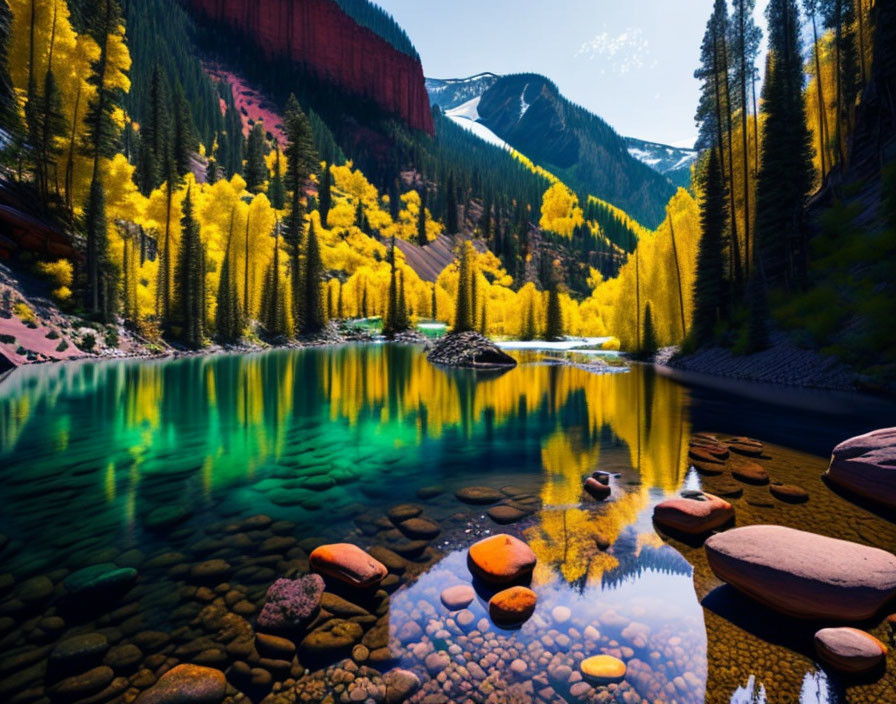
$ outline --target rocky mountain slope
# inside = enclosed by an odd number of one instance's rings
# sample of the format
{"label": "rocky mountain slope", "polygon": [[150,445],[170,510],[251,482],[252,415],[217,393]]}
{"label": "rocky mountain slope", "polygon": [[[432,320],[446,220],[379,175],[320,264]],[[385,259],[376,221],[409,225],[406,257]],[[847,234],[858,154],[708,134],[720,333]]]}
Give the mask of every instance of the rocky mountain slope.
{"label": "rocky mountain slope", "polygon": [[629,154],[654,170],[668,178],[673,185],[687,188],[691,181],[691,168],[697,159],[700,152],[693,149],[686,149],[625,136]]}
{"label": "rocky mountain slope", "polygon": [[619,207],[644,224],[653,227],[662,220],[665,205],[676,189],[672,182],[661,173],[632,155],[624,138],[620,136],[602,119],[566,99],[549,79],[537,74],[525,74],[502,76],[486,73],[464,79],[427,79],[426,85],[433,105],[437,105],[458,123],[473,131],[477,129],[460,121],[464,119],[484,127],[497,138],[552,172],[582,194],[592,194]]}
{"label": "rocky mountain slope", "polygon": [[303,66],[320,79],[347,93],[372,102],[388,113],[400,117],[409,127],[433,134],[433,124],[421,65],[419,59],[395,48],[391,43],[369,28],[358,23],[333,0],[305,0],[299,3],[292,0],[185,0],[195,13],[207,20],[223,23],[251,38],[268,58],[288,58]]}

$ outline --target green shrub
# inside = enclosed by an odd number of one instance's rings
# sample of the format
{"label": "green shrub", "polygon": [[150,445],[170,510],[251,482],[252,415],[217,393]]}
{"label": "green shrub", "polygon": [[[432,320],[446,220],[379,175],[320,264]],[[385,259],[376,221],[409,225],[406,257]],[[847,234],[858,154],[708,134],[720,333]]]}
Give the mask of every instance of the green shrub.
{"label": "green shrub", "polygon": [[96,344],[96,336],[92,333],[86,333],[81,339],[77,346],[81,350],[86,352],[90,352],[94,351]]}
{"label": "green shrub", "polygon": [[0,334],[0,343],[7,344],[15,344],[16,340],[14,336],[6,334]]}
{"label": "green shrub", "polygon": [[69,346],[68,342],[64,339],[63,338],[57,346],[56,349],[57,352],[64,352],[68,350]]}

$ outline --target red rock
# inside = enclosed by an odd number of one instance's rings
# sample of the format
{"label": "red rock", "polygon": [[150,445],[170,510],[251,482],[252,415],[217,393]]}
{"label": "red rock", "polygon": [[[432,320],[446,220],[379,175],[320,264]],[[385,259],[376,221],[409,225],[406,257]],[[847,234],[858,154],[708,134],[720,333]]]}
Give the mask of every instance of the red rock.
{"label": "red rock", "polygon": [[723,526],[734,518],[735,512],[731,504],[724,500],[711,494],[704,493],[697,498],[673,498],[662,502],[655,507],[653,517],[654,521],[660,526],[689,535],[699,535]]}
{"label": "red rock", "polygon": [[874,669],[885,659],[887,650],[885,645],[875,637],[863,631],[854,628],[842,627],[820,629],[814,636],[815,645],[819,658],[840,672],[851,674],[860,674]]}
{"label": "red rock", "polygon": [[163,675],[156,684],[144,692],[135,700],[135,704],[219,704],[225,696],[227,684],[225,676],[221,671],[211,668],[194,665],[183,664],[175,667]]}
{"label": "red rock", "polygon": [[795,504],[800,503],[804,503],[809,500],[809,495],[807,491],[800,487],[795,485],[777,484],[769,486],[769,490],[771,494],[783,502]]}
{"label": "red rock", "polygon": [[605,484],[590,476],[584,483],[584,488],[587,493],[597,500],[603,500],[610,496],[611,492],[611,488]]}
{"label": "red rock", "polygon": [[770,482],[769,476],[765,469],[759,465],[753,462],[744,462],[732,467],[732,475],[737,479],[745,483],[757,485],[764,485]]}
{"label": "red rock", "polygon": [[489,602],[489,615],[496,624],[510,625],[522,623],[529,619],[534,612],[537,602],[537,596],[535,592],[525,587],[516,586],[499,592],[493,596]]}
{"label": "red rock", "polygon": [[376,585],[385,577],[388,571],[384,565],[357,546],[345,543],[318,546],[311,554],[309,559],[312,569],[326,576],[331,577],[353,587],[364,588]]}
{"label": "red rock", "polygon": [[724,464],[724,459],[728,457],[729,453],[728,449],[720,445],[712,446],[694,446],[692,445],[689,450],[689,458],[693,460],[698,460],[713,463]]}
{"label": "red rock", "polygon": [[189,0],[189,5],[205,17],[227,24],[250,36],[269,57],[288,57],[324,81],[338,86],[347,92],[372,101],[388,113],[399,116],[412,128],[434,134],[433,121],[420,60],[400,52],[372,31],[359,25],[332,0]]}
{"label": "red rock", "polygon": [[862,621],[870,618],[896,594],[896,556],[883,550],[781,526],[755,525],[730,530],[710,537],[704,544],[709,565],[718,578],[773,609],[798,618],[844,621]]}
{"label": "red rock", "polygon": [[507,584],[530,576],[537,561],[535,554],[527,544],[515,537],[505,534],[498,534],[479,541],[470,547],[468,554],[468,565],[472,573],[487,583],[498,584]]}
{"label": "red rock", "polygon": [[896,507],[896,428],[887,428],[874,431],[845,441],[834,448],[829,467],[825,475],[832,483],[870,500],[891,507]]}
{"label": "red rock", "polygon": [[763,446],[761,442],[750,438],[742,437],[735,437],[727,440],[727,445],[730,450],[738,454],[749,456],[760,456],[763,450]]}

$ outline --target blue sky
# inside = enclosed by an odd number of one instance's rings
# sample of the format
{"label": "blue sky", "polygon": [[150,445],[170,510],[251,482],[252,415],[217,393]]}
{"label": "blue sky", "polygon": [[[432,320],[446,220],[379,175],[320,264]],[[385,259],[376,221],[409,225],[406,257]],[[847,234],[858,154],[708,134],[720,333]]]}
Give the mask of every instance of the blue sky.
{"label": "blue sky", "polygon": [[[440,78],[463,77],[485,71],[499,73],[538,72],[552,79],[566,96],[604,118],[622,135],[689,147],[697,136],[693,118],[700,85],[692,78],[699,59],[699,48],[713,0],[377,0],[405,29],[421,55],[426,76]],[[764,29],[764,9],[768,0],[757,0],[757,21]]]}

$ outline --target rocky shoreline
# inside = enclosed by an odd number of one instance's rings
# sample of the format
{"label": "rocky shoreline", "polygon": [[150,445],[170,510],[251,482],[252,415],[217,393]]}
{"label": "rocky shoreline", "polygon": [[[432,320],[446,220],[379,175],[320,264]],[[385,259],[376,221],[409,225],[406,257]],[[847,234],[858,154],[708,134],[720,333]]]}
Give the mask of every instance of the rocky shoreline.
{"label": "rocky shoreline", "polygon": [[479,333],[471,331],[460,333],[450,333],[436,342],[427,357],[430,362],[444,366],[476,369],[489,371],[507,369],[515,367],[517,363],[515,359],[502,350],[490,340]]}

